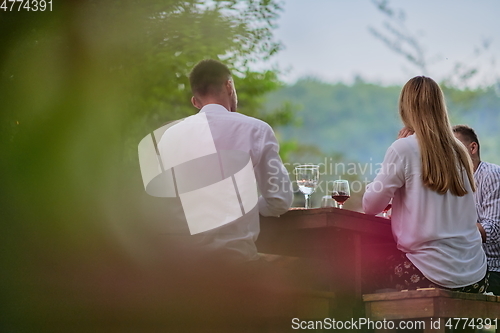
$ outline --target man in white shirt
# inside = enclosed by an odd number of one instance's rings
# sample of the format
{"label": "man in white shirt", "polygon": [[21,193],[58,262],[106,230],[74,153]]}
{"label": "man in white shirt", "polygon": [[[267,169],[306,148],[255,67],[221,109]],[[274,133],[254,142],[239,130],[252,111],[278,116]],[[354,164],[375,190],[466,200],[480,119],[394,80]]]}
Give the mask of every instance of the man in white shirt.
{"label": "man in white shirt", "polygon": [[474,130],[468,126],[462,125],[457,125],[452,128],[456,137],[464,144],[472,159],[474,171],[474,177],[477,189],[475,195],[476,207],[478,218],[478,227],[481,233],[483,241],[483,247],[487,258],[490,275],[489,282],[491,286],[487,289],[497,295],[500,295],[500,166],[482,161],[480,158],[480,143]]}
{"label": "man in white shirt", "polygon": [[[259,214],[266,216],[278,216],[288,211],[292,203],[293,195],[290,179],[279,155],[279,146],[272,128],[265,122],[237,112],[237,95],[230,71],[224,64],[214,60],[203,60],[194,67],[189,77],[193,96],[190,101],[196,108],[200,109],[199,113],[185,119],[168,129],[159,141],[158,150],[164,167],[172,166],[177,192],[192,236],[197,238],[197,245],[204,249],[237,260],[250,261],[259,259],[255,243],[260,231]],[[260,193],[257,198],[257,187]]]}

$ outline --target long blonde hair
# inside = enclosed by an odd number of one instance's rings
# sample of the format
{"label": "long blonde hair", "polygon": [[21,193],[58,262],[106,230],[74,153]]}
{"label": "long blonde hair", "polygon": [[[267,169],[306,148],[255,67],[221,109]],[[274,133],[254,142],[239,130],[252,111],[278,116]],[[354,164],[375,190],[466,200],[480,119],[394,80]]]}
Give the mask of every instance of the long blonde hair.
{"label": "long blonde hair", "polygon": [[422,170],[422,181],[425,186],[440,194],[444,194],[449,190],[453,195],[462,196],[467,193],[462,174],[462,165],[466,172],[473,191],[475,191],[471,159],[464,146],[455,138],[450,124],[443,94],[438,84],[430,78],[422,76],[418,76],[409,80],[402,89],[399,101],[399,112],[404,125],[415,132],[420,147]]}

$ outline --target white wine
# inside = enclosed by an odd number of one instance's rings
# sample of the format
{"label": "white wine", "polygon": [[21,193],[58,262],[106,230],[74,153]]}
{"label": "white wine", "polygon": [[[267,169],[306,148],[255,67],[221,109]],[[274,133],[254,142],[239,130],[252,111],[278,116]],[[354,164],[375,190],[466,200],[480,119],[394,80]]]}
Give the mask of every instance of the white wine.
{"label": "white wine", "polygon": [[317,185],[317,183],[316,181],[308,180],[298,180],[297,183],[298,186],[300,191],[304,194],[309,195],[313,193],[314,192]]}

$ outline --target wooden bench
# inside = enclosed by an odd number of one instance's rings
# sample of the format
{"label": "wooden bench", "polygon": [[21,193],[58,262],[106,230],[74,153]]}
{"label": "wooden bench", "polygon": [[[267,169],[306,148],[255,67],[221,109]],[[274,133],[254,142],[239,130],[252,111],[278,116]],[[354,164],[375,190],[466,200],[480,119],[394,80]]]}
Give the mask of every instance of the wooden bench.
{"label": "wooden bench", "polygon": [[[458,320],[458,318],[482,318],[483,324],[488,317],[495,325],[494,318],[500,323],[500,297],[487,295],[456,292],[440,289],[431,289],[408,291],[368,294],[363,295],[363,299],[365,303],[366,318],[375,321],[389,320],[394,321],[400,321],[419,320],[424,323],[425,327],[424,332],[433,332],[433,333],[444,332],[446,327],[451,325],[452,327],[463,328],[466,319]],[[379,329],[378,332],[389,331],[386,329]],[[477,324],[482,320],[476,320],[473,324]],[[498,325],[495,332],[500,332]]]}

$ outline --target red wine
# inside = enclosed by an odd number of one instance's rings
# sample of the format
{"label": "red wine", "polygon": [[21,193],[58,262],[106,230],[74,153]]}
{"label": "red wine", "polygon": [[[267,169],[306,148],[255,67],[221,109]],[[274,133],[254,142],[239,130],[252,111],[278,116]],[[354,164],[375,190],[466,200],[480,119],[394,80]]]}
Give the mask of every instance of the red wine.
{"label": "red wine", "polygon": [[384,210],[385,212],[389,211],[392,207],[392,205],[393,204],[389,203]]}
{"label": "red wine", "polygon": [[348,195],[332,195],[332,198],[340,204],[343,204],[346,200],[350,198],[350,196]]}

